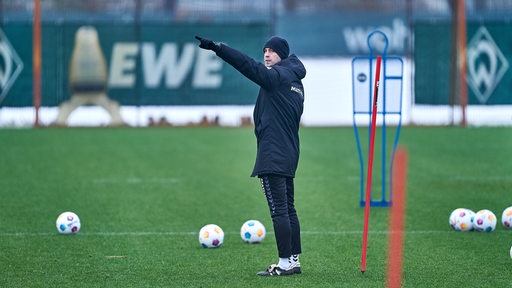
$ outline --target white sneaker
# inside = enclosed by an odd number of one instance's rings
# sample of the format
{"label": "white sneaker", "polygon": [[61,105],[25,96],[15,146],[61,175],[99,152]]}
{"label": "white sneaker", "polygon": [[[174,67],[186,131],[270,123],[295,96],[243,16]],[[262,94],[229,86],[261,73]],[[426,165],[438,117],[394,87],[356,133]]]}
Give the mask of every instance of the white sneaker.
{"label": "white sneaker", "polygon": [[301,268],[300,262],[298,260],[297,262],[293,262],[290,266],[290,270],[291,269],[293,270],[293,274],[300,274],[302,273]]}
{"label": "white sneaker", "polygon": [[257,275],[260,276],[282,276],[291,275],[295,273],[295,269],[294,271],[293,268],[286,269],[286,270],[281,268],[276,264],[272,264],[264,271],[258,272]]}

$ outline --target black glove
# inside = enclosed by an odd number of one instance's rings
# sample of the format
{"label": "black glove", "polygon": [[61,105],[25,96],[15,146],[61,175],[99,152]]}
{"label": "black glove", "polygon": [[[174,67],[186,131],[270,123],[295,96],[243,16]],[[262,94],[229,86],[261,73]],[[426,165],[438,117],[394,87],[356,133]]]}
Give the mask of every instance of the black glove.
{"label": "black glove", "polygon": [[199,47],[203,49],[210,50],[216,52],[220,50],[220,44],[217,43],[211,40],[197,36],[195,36],[196,39],[200,41]]}

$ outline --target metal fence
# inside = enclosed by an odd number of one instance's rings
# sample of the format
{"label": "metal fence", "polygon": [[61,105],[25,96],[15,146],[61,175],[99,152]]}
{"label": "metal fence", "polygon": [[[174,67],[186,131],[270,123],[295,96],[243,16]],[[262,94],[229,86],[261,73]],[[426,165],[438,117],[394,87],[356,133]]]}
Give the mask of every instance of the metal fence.
{"label": "metal fence", "polygon": [[[451,0],[318,0],[314,1],[306,0],[201,0],[90,0],[86,1],[76,0],[40,0],[43,20],[48,21],[80,21],[85,20],[134,21],[141,19],[156,21],[177,22],[200,22],[211,21],[236,22],[259,21],[263,20],[270,21],[275,17],[288,13],[347,12],[363,11],[368,12],[395,13],[411,13],[413,17],[428,17],[451,16]],[[494,18],[508,18],[512,10],[512,0],[507,0],[465,0],[468,17],[481,19]],[[0,15],[2,22],[19,20],[30,21],[32,16],[34,0],[1,0],[0,5]]]}
{"label": "metal fence", "polygon": [[[279,2],[269,0],[251,1],[240,0],[236,1],[214,0],[107,0],[90,0],[86,1],[76,0],[41,0],[42,21],[68,21],[85,21],[92,22],[97,21],[120,22],[147,21],[174,22],[239,22],[268,21],[275,13]],[[3,21],[31,21],[34,0],[15,0],[5,1],[0,2]]]}

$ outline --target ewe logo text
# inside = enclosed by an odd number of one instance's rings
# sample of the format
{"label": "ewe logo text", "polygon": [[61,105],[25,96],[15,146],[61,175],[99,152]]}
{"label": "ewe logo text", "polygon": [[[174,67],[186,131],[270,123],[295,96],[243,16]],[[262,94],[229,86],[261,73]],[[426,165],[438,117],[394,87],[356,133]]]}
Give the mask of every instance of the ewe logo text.
{"label": "ewe logo text", "polygon": [[[141,44],[126,42],[121,42],[114,45],[112,51],[109,78],[109,84],[110,88],[133,88],[136,83],[137,71],[141,69],[143,80],[142,84],[148,89],[164,87],[170,89],[180,88],[189,75],[190,76],[192,88],[197,89],[218,89],[222,84],[222,62],[213,52],[197,48],[196,43],[186,43],[181,45],[174,43],[165,43],[159,48],[155,43],[147,42]],[[136,67],[139,56],[142,67]]]}

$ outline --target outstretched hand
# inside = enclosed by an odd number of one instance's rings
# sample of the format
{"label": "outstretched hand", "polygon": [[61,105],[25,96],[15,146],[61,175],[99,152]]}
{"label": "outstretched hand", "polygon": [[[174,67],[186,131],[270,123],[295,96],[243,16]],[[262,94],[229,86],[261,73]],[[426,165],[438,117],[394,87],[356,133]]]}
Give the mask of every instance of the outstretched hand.
{"label": "outstretched hand", "polygon": [[217,43],[213,41],[199,36],[195,36],[196,39],[200,41],[199,47],[203,49],[210,50],[216,52],[220,49],[220,45]]}

